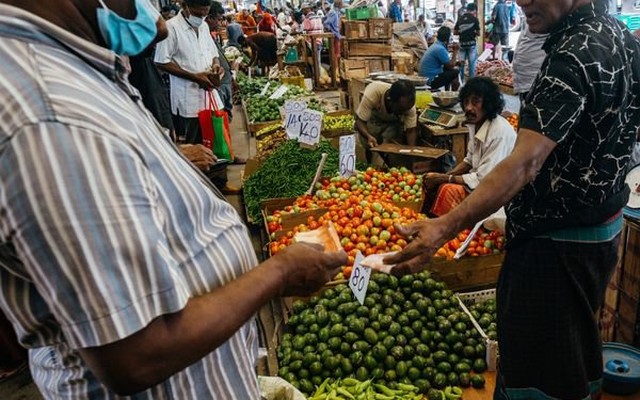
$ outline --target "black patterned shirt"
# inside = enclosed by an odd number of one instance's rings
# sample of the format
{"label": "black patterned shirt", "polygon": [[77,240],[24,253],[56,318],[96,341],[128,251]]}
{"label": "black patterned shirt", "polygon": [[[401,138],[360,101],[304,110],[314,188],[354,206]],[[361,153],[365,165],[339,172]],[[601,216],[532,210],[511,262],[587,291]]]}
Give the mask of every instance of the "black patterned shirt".
{"label": "black patterned shirt", "polygon": [[544,46],[547,56],[526,100],[526,105],[521,114],[520,127],[539,132],[557,143],[536,177],[516,195],[508,206],[507,236],[510,241],[549,232],[557,229],[598,225],[613,215],[626,203],[628,192],[624,180],[632,145],[640,126],[640,42],[619,22],[607,14],[604,6],[592,3],[577,10],[554,28]]}

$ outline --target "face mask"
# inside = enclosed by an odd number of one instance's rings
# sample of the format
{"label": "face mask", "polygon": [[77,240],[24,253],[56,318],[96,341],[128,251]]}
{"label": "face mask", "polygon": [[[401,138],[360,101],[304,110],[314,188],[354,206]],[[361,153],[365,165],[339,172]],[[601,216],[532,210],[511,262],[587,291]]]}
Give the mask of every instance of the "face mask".
{"label": "face mask", "polygon": [[192,26],[192,27],[197,28],[203,23],[205,18],[203,17],[199,17],[192,14],[191,13],[190,9],[187,8],[189,11],[190,16],[186,18],[188,23]]}
{"label": "face mask", "polygon": [[99,27],[102,35],[109,48],[119,55],[136,55],[141,53],[153,42],[157,35],[157,28],[156,23],[160,16],[159,12],[150,4],[149,0],[135,0],[137,14],[135,20],[130,20],[123,18],[112,11],[106,6],[103,0],[99,0],[102,7],[97,9],[97,18]]}

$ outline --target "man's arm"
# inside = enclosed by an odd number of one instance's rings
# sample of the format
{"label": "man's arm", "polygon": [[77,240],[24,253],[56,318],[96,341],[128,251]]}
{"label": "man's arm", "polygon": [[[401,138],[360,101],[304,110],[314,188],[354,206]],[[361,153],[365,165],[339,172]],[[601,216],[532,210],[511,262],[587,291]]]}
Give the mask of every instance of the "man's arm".
{"label": "man's arm", "polygon": [[454,43],[453,45],[452,43],[452,56],[448,62],[444,63],[444,65],[443,65],[445,69],[452,69],[456,68],[458,62],[457,60],[459,48],[459,44],[458,43]]}
{"label": "man's arm", "polygon": [[356,114],[356,118],[355,127],[358,132],[362,136],[367,140],[367,143],[370,148],[375,147],[378,145],[376,138],[372,135],[370,133],[367,126],[367,122],[363,120]]}
{"label": "man's arm", "polygon": [[247,43],[251,49],[251,59],[249,65],[250,67],[256,65],[258,56],[259,47],[255,44],[253,40],[250,40],[248,36],[247,39]]}
{"label": "man's arm", "polygon": [[465,183],[463,179],[460,175],[466,174],[467,172],[471,170],[472,166],[466,162],[462,161],[455,166],[452,170],[445,174],[441,173],[430,172],[425,175],[423,181],[427,189],[432,189],[436,188],[442,184],[447,183],[454,183],[464,185]]}
{"label": "man's arm", "polygon": [[347,261],[345,252],[327,254],[315,247],[304,244],[295,244],[233,281],[209,293],[189,300],[186,306],[179,312],[158,317],[142,330],[126,338],[104,346],[80,349],[80,354],[91,370],[103,383],[119,394],[128,395],[144,390],[163,381],[197,361],[224,343],[270,299],[280,296],[307,295],[318,289],[338,272],[338,268]]}
{"label": "man's arm", "polygon": [[504,205],[518,193],[525,185],[533,180],[549,155],[556,146],[556,142],[537,132],[522,128],[519,132],[515,147],[511,155],[501,162],[460,205],[440,218],[426,220],[403,226],[397,226],[396,231],[406,237],[414,238],[404,250],[384,260],[386,264],[396,264],[393,270],[393,274],[406,274],[420,271],[426,267],[431,257],[444,242],[466,228],[473,225],[478,221],[490,215]]}
{"label": "man's arm", "polygon": [[406,138],[407,145],[411,146],[415,146],[417,145],[418,133],[418,129],[416,125],[415,127],[407,129],[405,134]]}
{"label": "man's arm", "polygon": [[169,74],[183,78],[196,83],[202,88],[207,89],[213,88],[213,84],[209,78],[209,71],[205,71],[197,73],[192,73],[185,70],[181,68],[178,64],[172,61],[164,64],[156,63],[156,65],[160,70]]}

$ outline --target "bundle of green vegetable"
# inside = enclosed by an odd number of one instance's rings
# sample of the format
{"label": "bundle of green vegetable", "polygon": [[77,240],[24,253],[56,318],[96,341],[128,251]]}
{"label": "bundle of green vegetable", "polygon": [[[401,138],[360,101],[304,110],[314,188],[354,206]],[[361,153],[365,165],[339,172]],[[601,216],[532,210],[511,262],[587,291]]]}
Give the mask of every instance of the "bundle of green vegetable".
{"label": "bundle of green vegetable", "polygon": [[304,193],[310,186],[321,158],[322,153],[327,153],[328,155],[323,171],[323,175],[334,175],[338,170],[339,152],[331,146],[328,141],[322,140],[314,150],[302,148],[297,141],[289,140],[278,147],[266,161],[261,165],[259,169],[248,177],[244,184],[244,196],[249,215],[255,222],[260,221],[261,201],[271,198],[288,197],[295,197]]}

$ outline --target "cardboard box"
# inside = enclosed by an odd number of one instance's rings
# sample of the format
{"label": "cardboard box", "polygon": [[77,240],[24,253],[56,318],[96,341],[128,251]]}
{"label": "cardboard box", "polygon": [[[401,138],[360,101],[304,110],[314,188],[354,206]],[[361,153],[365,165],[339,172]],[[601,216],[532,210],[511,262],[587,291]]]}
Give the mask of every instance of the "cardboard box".
{"label": "cardboard box", "polygon": [[368,20],[368,34],[370,39],[390,39],[393,34],[393,19],[387,18],[373,18]]}
{"label": "cardboard box", "polygon": [[367,39],[369,36],[368,29],[368,25],[367,21],[353,21],[343,20],[343,29],[344,35],[346,39]]}

